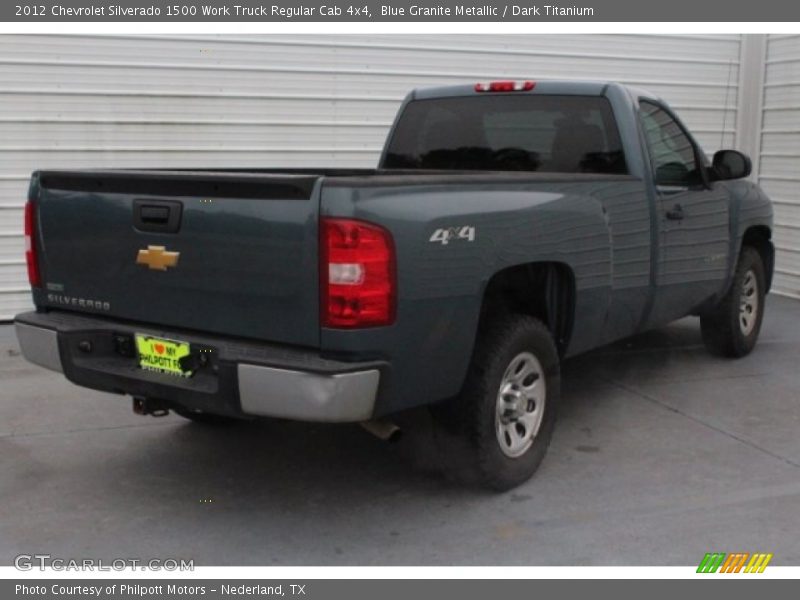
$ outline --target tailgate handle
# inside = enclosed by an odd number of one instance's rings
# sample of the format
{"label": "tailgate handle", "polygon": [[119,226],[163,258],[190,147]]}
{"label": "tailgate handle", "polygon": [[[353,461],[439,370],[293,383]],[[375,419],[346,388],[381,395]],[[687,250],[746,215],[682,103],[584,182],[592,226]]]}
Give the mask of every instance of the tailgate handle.
{"label": "tailgate handle", "polygon": [[168,207],[156,206],[142,206],[140,213],[142,222],[147,223],[167,223],[169,218],[170,210]]}
{"label": "tailgate handle", "polygon": [[145,231],[165,233],[174,233],[179,230],[182,212],[182,203],[177,201],[167,200],[160,201],[152,200],[135,200],[133,207],[133,219],[135,228],[141,231]]}

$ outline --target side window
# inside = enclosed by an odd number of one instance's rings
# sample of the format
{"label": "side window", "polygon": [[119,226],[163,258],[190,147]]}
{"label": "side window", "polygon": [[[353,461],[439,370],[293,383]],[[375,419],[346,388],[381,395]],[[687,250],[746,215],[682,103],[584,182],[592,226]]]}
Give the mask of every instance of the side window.
{"label": "side window", "polygon": [[701,181],[701,177],[694,148],[690,140],[679,125],[668,113],[658,106],[643,100],[640,104],[640,114],[655,174],[655,180],[658,185],[673,186],[685,186],[698,185]]}

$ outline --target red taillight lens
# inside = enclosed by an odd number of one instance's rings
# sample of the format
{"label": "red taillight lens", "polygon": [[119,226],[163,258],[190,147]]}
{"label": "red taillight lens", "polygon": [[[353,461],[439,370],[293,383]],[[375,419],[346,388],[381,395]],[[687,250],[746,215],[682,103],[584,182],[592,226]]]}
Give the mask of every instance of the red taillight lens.
{"label": "red taillight lens", "polygon": [[534,81],[512,81],[497,81],[482,83],[477,83],[475,86],[475,92],[503,92],[526,91],[534,90],[535,85]]}
{"label": "red taillight lens", "polygon": [[36,251],[36,241],[35,237],[36,225],[36,218],[35,205],[29,201],[25,204],[24,217],[25,252],[29,282],[32,287],[40,287],[41,282]]}
{"label": "red taillight lens", "polygon": [[380,226],[356,220],[327,218],[321,220],[320,251],[321,317],[323,327],[352,328],[388,325],[394,321],[396,288],[395,261],[393,241],[389,232]]}

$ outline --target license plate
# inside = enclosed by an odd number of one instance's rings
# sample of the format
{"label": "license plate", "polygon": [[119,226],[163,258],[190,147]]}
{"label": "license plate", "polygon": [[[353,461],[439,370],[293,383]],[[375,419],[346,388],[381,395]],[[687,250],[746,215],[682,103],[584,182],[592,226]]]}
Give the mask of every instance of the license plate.
{"label": "license plate", "polygon": [[192,375],[192,370],[184,370],[181,366],[180,359],[190,355],[190,343],[159,338],[136,333],[135,339],[139,358],[139,364],[142,369],[154,371],[180,376],[188,377]]}

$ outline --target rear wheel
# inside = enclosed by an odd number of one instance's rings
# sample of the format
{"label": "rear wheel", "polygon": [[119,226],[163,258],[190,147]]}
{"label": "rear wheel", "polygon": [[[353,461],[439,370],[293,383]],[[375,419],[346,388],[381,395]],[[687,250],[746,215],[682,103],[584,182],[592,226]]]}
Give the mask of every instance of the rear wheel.
{"label": "rear wheel", "polygon": [[560,381],[558,353],[549,331],[543,323],[529,316],[511,315],[502,318],[487,328],[478,340],[470,370],[460,395],[437,413],[442,427],[449,430],[450,436],[438,435],[439,439],[451,445],[445,449],[450,459],[447,467],[455,467],[455,472],[486,487],[501,491],[516,487],[530,478],[540,465],[551,439],[560,391]]}
{"label": "rear wheel", "polygon": [[764,312],[766,287],[764,266],[760,254],[753,247],[745,246],[741,252],[732,284],[726,295],[712,310],[701,316],[701,330],[704,343],[709,351],[718,355],[730,357],[741,357],[750,353],[756,344],[760,330]]}

